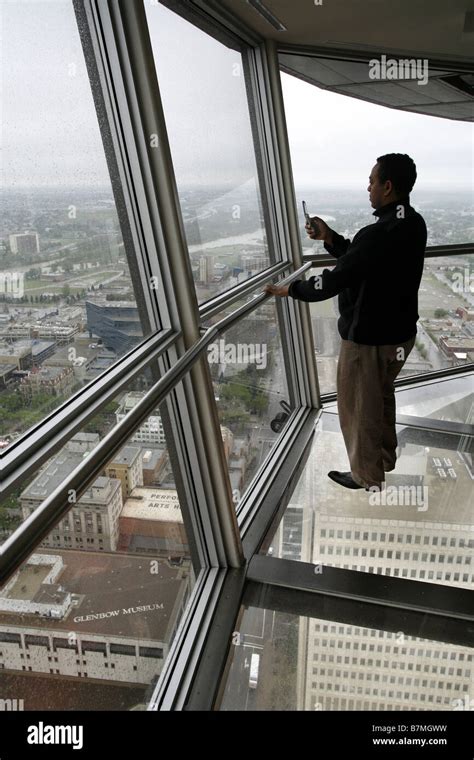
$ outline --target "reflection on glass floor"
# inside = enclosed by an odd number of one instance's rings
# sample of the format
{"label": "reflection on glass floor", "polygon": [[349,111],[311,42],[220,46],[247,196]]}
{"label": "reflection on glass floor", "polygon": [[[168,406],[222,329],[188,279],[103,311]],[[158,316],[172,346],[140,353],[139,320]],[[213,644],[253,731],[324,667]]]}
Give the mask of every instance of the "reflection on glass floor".
{"label": "reflection on glass floor", "polygon": [[435,381],[413,388],[400,388],[397,392],[397,407],[398,413],[402,414],[461,423],[471,423],[473,419],[474,401],[474,374],[469,374],[461,377]]}
{"label": "reflection on glass floor", "polygon": [[[474,417],[474,372],[460,376],[434,380],[412,387],[399,387],[396,392],[398,414],[409,415],[447,421],[472,424]],[[325,411],[337,414],[337,401],[324,404]]]}
{"label": "reflection on glass floor", "polygon": [[[379,616],[377,624],[372,627],[335,622],[333,617],[310,617],[273,610],[263,594],[260,606],[246,605],[240,619],[238,639],[231,648],[229,665],[220,710],[295,710],[299,711],[366,710],[461,710],[472,709],[473,678],[472,651],[469,647],[383,629],[384,619]],[[329,612],[332,601],[326,600]]]}
{"label": "reflection on glass floor", "polygon": [[268,546],[268,553],[281,558],[468,588],[472,587],[473,575],[472,559],[474,542],[472,439],[452,434],[435,433],[414,427],[397,426],[398,458],[395,472],[387,473],[385,490],[381,494],[347,490],[336,484],[326,476],[329,469],[348,471],[349,467],[337,415],[324,413],[317,425],[311,451],[282,519]]}

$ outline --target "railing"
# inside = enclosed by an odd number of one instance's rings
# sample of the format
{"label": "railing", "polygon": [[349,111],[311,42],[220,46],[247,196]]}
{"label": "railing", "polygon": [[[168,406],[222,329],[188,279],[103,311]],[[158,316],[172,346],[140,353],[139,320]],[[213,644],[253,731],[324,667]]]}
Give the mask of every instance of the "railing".
{"label": "railing", "polygon": [[[146,393],[140,401],[102,440],[89,454],[15,531],[0,548],[0,583],[4,583],[12,573],[16,570],[54,526],[71,508],[71,498],[76,502],[111,459],[123,446],[125,441],[137,430],[148,417],[164,400],[177,384],[189,371],[206,349],[218,336],[258,307],[271,296],[263,292],[206,330],[204,334]],[[307,263],[280,282],[284,285],[288,284],[299,277],[310,268],[311,264]],[[157,353],[162,354],[169,345],[167,341]],[[272,273],[265,278],[272,279],[276,273]]]}
{"label": "railing", "polygon": [[[430,246],[425,249],[425,258],[431,258],[443,256],[451,256],[463,254],[470,254],[474,253],[474,243],[465,243],[461,244]],[[303,261],[308,262],[313,262],[313,266],[318,266],[335,265],[337,259],[331,255],[326,253],[321,254],[315,253],[303,253]]]}

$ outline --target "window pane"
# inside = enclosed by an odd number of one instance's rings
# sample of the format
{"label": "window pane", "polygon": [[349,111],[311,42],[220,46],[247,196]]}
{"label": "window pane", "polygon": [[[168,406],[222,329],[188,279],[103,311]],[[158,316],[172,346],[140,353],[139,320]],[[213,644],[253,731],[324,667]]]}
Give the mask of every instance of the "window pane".
{"label": "window pane", "polygon": [[[427,246],[474,242],[472,187],[473,168],[472,139],[472,124],[401,111],[321,89],[282,72],[282,83],[298,211],[300,215],[300,231],[305,252],[324,252],[323,243],[311,241],[305,233],[301,202],[306,199],[310,214],[321,216],[333,229],[351,239],[358,230],[374,221],[367,191],[368,177],[378,156],[391,152],[408,153],[416,163],[418,177],[411,196],[412,205],[424,216],[428,230]],[[431,148],[436,144],[443,154],[443,162],[439,161]]]}
{"label": "window pane", "polygon": [[[289,396],[276,306],[274,300],[269,300],[224,332],[208,349],[208,358],[221,425],[221,429],[234,499],[236,505],[255,474],[265,460],[277,438],[283,429],[292,411]],[[230,305],[229,311],[234,311],[241,303]],[[217,321],[226,315],[222,313],[213,318]]]}
{"label": "window pane", "polygon": [[159,4],[145,2],[147,17],[160,89],[167,125],[185,230],[198,300],[203,302],[267,267],[276,258],[269,240],[268,214],[262,194],[261,168],[257,166],[249,109],[244,58],[238,50],[227,47]]}
{"label": "window pane", "polygon": [[[425,258],[424,270],[418,295],[418,311],[420,319],[417,324],[417,340],[398,377],[410,376],[470,363],[474,360],[474,272],[472,267],[473,255]],[[337,364],[340,347],[340,337],[337,326],[338,316],[338,296],[324,301],[309,303],[321,393],[336,392],[336,380]],[[324,267],[313,267],[308,276],[321,274]]]}
{"label": "window pane", "polygon": [[428,628],[426,616],[420,616],[419,628],[412,635],[393,629],[394,619],[391,613],[377,611],[370,625],[360,625],[360,613],[370,620],[370,605],[353,604],[354,622],[348,622],[348,606],[338,615],[336,602],[329,597],[321,597],[322,603],[312,603],[320,612],[310,617],[285,611],[291,592],[252,586],[239,616],[239,628],[233,635],[220,710],[349,711],[469,710],[472,672],[472,648],[440,640],[439,630],[430,638],[425,638]]}
{"label": "window pane", "polygon": [[474,373],[465,376],[434,381],[415,387],[400,388],[397,392],[397,409],[400,414],[404,414],[454,422],[472,424],[474,416]]}
{"label": "window pane", "polygon": [[434,370],[471,363],[474,358],[474,271],[473,267],[474,257],[470,255],[429,258],[425,259],[424,273],[420,287],[418,312],[420,316],[416,346],[417,360],[411,372],[406,371],[405,374],[412,374],[423,371],[423,361],[427,370]]}
{"label": "window pane", "polygon": [[135,296],[137,284],[132,281],[127,257],[134,254],[124,247],[121,227],[127,220],[118,219],[94,103],[72,4],[69,0],[41,1],[28,4],[11,2],[2,3],[3,47],[2,63],[4,68],[2,100],[3,180],[0,196],[3,211],[0,223],[0,398],[1,419],[0,436],[4,444],[12,441],[138,343],[144,332]]}
{"label": "window pane", "polygon": [[[3,526],[3,540],[67,477],[86,455],[93,453],[99,443],[136,405],[159,377],[156,364],[154,363],[145,369],[96,414],[52,457],[43,464],[40,471],[23,482],[0,504],[0,518]],[[142,465],[145,485],[157,485],[154,478],[154,470],[158,465],[158,460],[163,457],[162,465],[167,462],[166,468],[159,467],[160,477],[169,477],[169,461],[167,453],[165,435],[161,414],[157,411],[133,434],[130,445],[144,449]],[[149,452],[145,457],[145,450]]]}
{"label": "window pane", "polygon": [[316,427],[315,438],[307,461],[278,528],[272,537],[268,553],[278,557],[372,573],[402,577],[457,587],[471,588],[474,580],[472,561],[473,536],[472,481],[474,474],[472,458],[472,441],[468,437],[449,434],[437,434],[417,428],[397,426],[398,456],[395,471],[386,473],[385,489],[380,493],[345,489],[328,478],[328,470],[346,471],[350,469],[337,415],[325,412]]}
{"label": "window pane", "polygon": [[[180,474],[176,471],[164,424],[164,404],[151,415],[106,466],[87,491],[77,499],[70,493],[71,508],[0,591],[0,688],[7,697],[22,696],[25,710],[43,709],[110,710],[144,709],[159,677],[195,580],[188,540],[187,504],[183,504]],[[73,437],[33,478],[0,506],[2,525],[8,533],[10,515],[21,520],[34,510],[94,448],[114,417],[126,414],[141,398],[141,391],[132,390],[122,395],[119,407],[107,409]]]}

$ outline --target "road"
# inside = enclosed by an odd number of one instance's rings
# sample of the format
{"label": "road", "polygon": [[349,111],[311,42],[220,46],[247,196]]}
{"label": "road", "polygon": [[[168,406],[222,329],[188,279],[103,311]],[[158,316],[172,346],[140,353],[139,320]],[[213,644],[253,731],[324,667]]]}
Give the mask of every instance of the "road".
{"label": "road", "polygon": [[433,341],[424,328],[421,322],[417,322],[417,340],[421,340],[425,347],[427,352],[427,358],[434,370],[446,368],[452,366],[450,361],[444,358],[440,350]]}
{"label": "road", "polygon": [[[239,644],[232,644],[232,662],[229,671],[221,710],[234,711],[257,710],[258,690],[264,677],[262,673],[264,645],[266,641],[271,641],[276,613],[274,611],[251,607],[245,611],[242,622],[242,627],[246,632],[239,631]],[[260,654],[259,676],[256,688],[249,688],[250,662],[252,653]]]}

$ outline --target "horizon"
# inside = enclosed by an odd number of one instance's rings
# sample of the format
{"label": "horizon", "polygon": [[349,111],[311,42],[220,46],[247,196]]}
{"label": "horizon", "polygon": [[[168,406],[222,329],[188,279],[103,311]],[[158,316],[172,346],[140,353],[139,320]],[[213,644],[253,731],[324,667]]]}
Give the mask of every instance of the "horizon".
{"label": "horizon", "polygon": [[[11,185],[4,184],[0,186],[0,191],[5,191],[18,190],[31,192],[35,190],[52,190],[56,189],[62,191],[66,189],[73,190],[89,190],[106,191],[113,197],[113,192],[110,184],[73,184]],[[427,192],[433,192],[442,194],[468,192],[473,196],[474,190],[472,184],[453,186],[449,186],[445,188],[440,188],[434,184],[417,184],[410,194],[415,194],[420,191]],[[294,183],[295,189],[307,189],[316,190],[323,192],[326,190],[339,190],[343,189],[353,192],[361,192],[361,186],[355,184],[333,183],[328,183],[323,187],[318,184]],[[241,187],[244,183],[239,184],[229,183],[204,183],[200,182],[195,184],[191,183],[182,184],[180,189],[197,189],[216,188],[229,189],[229,187],[236,188]],[[367,183],[362,183],[363,187],[363,193],[367,192],[365,188]]]}

